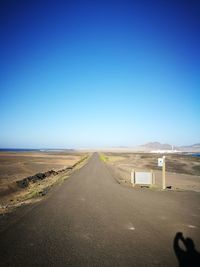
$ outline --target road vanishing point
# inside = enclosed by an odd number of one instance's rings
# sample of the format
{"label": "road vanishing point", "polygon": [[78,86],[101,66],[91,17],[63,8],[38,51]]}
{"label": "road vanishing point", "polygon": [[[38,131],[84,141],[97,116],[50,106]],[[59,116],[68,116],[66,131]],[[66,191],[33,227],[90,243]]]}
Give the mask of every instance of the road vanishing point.
{"label": "road vanishing point", "polygon": [[0,266],[117,266],[179,266],[180,260],[177,256],[177,250],[184,252],[178,247],[174,247],[175,237],[178,232],[182,232],[184,237],[190,237],[197,250],[200,245],[200,196],[198,192],[181,191],[167,191],[148,189],[136,189],[118,183],[105,163],[101,161],[98,154],[94,153],[85,166],[75,172],[64,182],[53,190],[47,198],[32,207],[6,229],[0,233]]}

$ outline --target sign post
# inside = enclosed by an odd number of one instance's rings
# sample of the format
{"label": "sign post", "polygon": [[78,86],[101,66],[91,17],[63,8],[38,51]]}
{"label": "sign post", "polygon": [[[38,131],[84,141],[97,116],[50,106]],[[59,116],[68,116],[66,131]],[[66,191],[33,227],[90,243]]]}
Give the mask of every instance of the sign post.
{"label": "sign post", "polygon": [[134,168],[131,172],[131,183],[134,187],[135,182],[135,178],[134,180],[135,176],[134,178],[135,174]]}
{"label": "sign post", "polygon": [[163,156],[163,157],[158,159],[158,166],[161,167],[162,167],[162,189],[166,189],[166,175],[165,177],[166,169],[165,160],[165,156]]}
{"label": "sign post", "polygon": [[162,174],[162,180],[163,184],[162,182],[163,188],[164,189],[166,189],[166,183],[165,170],[166,172],[165,163],[165,156],[163,156],[163,161]]}

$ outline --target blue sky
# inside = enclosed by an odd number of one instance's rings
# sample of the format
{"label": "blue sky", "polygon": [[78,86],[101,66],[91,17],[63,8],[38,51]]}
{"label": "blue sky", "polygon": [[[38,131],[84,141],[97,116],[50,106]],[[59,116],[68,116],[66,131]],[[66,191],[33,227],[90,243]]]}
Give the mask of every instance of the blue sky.
{"label": "blue sky", "polygon": [[180,145],[192,144],[200,141],[200,37],[199,33],[200,25],[200,4],[199,0],[181,1],[173,0],[137,1],[25,1],[0,0],[0,135],[0,147],[29,147],[34,148],[49,147],[54,148],[122,146],[133,146],[151,141],[157,141]]}

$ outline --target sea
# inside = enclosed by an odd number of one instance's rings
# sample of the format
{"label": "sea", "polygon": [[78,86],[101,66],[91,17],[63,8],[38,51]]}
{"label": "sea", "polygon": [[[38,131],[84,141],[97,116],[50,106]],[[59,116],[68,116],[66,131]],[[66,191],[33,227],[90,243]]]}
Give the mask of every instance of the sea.
{"label": "sea", "polygon": [[37,151],[41,151],[41,149],[30,149],[16,148],[18,149],[14,148],[0,148],[0,152],[24,152]]}
{"label": "sea", "polygon": [[194,157],[200,157],[200,153],[194,153],[196,154],[190,154]]}
{"label": "sea", "polygon": [[48,149],[33,149],[29,148],[31,149],[23,148],[0,148],[0,152],[49,152],[53,151],[55,152],[64,151],[68,150],[66,151],[73,151],[73,149],[50,149],[52,148]]}

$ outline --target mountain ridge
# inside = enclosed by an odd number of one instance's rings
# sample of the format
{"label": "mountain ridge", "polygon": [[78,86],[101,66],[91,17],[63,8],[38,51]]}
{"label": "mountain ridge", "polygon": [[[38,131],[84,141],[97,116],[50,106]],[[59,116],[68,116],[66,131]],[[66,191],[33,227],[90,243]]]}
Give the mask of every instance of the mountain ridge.
{"label": "mountain ridge", "polygon": [[146,151],[167,150],[187,152],[200,152],[200,143],[197,143],[190,145],[175,146],[167,143],[161,143],[157,141],[153,141],[155,142],[150,142],[139,146],[139,148]]}

